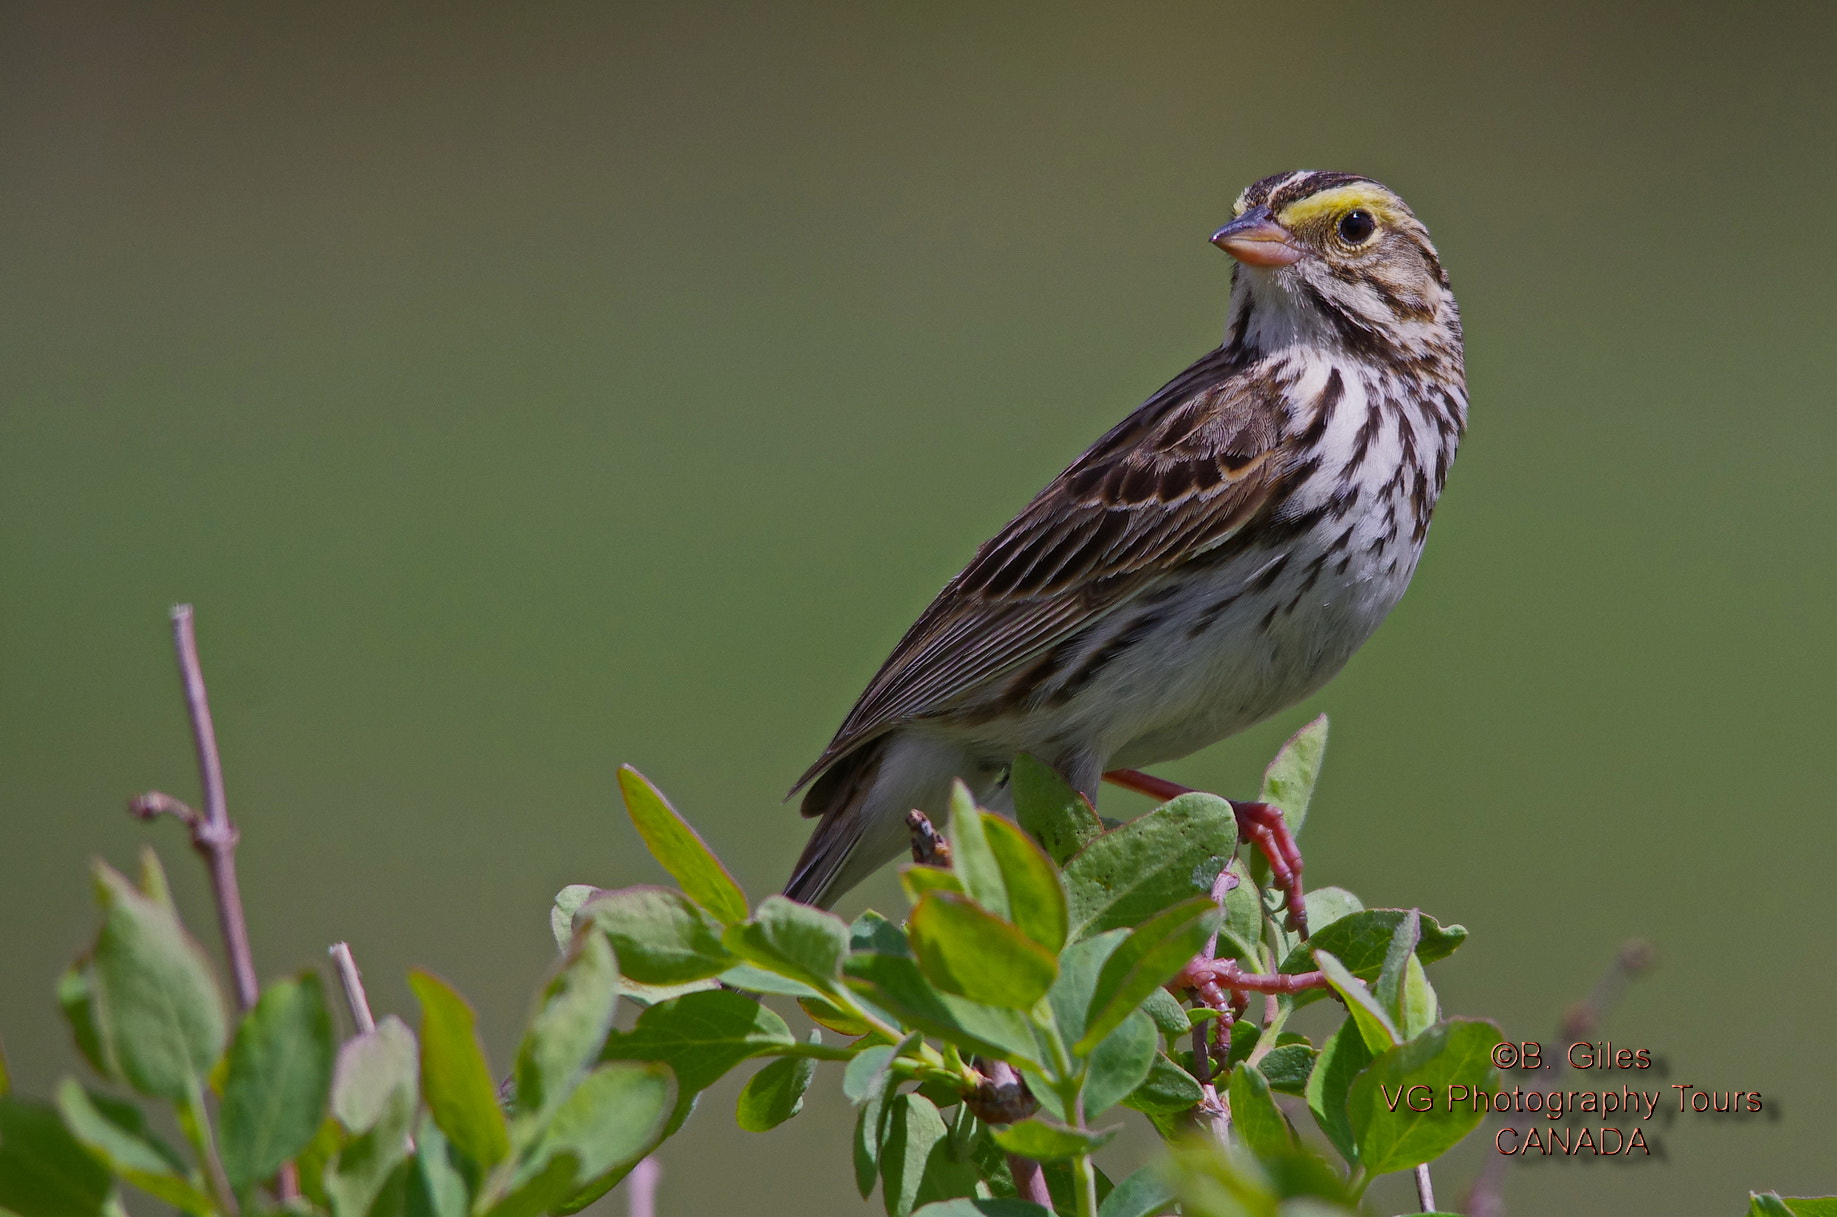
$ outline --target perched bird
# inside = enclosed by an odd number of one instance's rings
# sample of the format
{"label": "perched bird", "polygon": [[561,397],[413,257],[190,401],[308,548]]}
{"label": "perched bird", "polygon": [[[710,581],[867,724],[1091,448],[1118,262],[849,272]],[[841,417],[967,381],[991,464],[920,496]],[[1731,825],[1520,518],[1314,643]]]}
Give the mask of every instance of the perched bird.
{"label": "perched bird", "polygon": [[1226,338],[1083,452],[973,557],[908,630],[793,793],[810,783],[801,812],[819,821],[784,891],[793,899],[825,907],[905,848],[910,809],[941,818],[953,779],[962,778],[984,806],[1006,811],[1008,767],[1024,751],[1052,765],[1094,804],[1103,774],[1175,759],[1248,728],[1320,689],[1374,631],[1407,589],[1465,425],[1467,404],[1459,311],[1428,231],[1398,196],[1376,181],[1351,173],[1298,171],[1267,177],[1246,189],[1212,242],[1235,258]]}

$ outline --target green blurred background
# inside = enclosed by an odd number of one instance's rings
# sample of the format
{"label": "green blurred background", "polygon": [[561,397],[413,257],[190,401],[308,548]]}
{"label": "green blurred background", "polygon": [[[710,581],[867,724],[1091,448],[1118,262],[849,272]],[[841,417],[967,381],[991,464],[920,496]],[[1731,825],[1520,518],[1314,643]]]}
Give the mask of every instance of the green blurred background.
{"label": "green blurred background", "polygon": [[[1205,243],[1244,183],[1292,166],[1358,169],[1397,187],[1433,229],[1468,319],[1473,424],[1414,588],[1395,618],[1320,697],[1165,772],[1239,794],[1286,733],[1324,708],[1335,735],[1307,841],[1309,877],[1469,925],[1470,947],[1436,972],[1446,1006],[1545,1038],[1629,934],[1653,938],[1663,958],[1604,1028],[1668,1061],[1667,1081],[1764,1092],[1763,1117],[1681,1120],[1661,1129],[1663,1156],[1631,1163],[1540,1161],[1511,1179],[1513,1213],[1736,1213],[1748,1187],[1837,1191],[1830,784],[1833,588],[1833,11],[1829,5],[1059,5],[163,6],[7,6],[0,57],[0,1032],[22,1086],[41,1092],[72,1065],[50,987],[94,923],[84,866],[158,841],[198,930],[210,932],[207,898],[177,828],[130,823],[123,800],[148,786],[196,793],[165,621],[170,602],[194,600],[224,748],[258,962],[265,976],[322,962],[330,940],[352,940],[379,1006],[414,1016],[403,972],[426,964],[472,995],[500,1063],[552,949],[545,908],[559,886],[655,878],[614,798],[614,765],[632,761],[673,795],[756,895],[782,882],[806,828],[779,800],[918,608],[1048,476],[1221,334],[1229,261]],[[663,1212],[863,1213],[838,1139],[850,1115],[825,1074],[804,1117],[766,1137],[735,1131],[727,1086],[664,1153]],[[1489,1148],[1472,1145],[1444,1172],[1447,1195]],[[899,903],[884,881],[843,905]]]}

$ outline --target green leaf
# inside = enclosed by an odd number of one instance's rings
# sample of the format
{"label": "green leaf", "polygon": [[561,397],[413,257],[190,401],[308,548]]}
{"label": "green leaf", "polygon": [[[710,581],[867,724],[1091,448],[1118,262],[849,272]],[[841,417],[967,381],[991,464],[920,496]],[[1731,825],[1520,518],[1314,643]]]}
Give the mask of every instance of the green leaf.
{"label": "green leaf", "polygon": [[685,892],[719,921],[728,924],[746,919],[749,905],[744,892],[692,828],[680,816],[657,789],[634,768],[622,765],[617,776],[628,812],[646,847]]}
{"label": "green leaf", "polygon": [[1156,1056],[1159,1040],[1154,1024],[1147,1014],[1138,1009],[1129,1014],[1090,1054],[1083,1090],[1084,1113],[1087,1119],[1093,1119],[1133,1093],[1148,1077]]}
{"label": "green leaf", "polygon": [[1348,1109],[1348,1097],[1354,1080],[1374,1057],[1355,1021],[1348,1017],[1324,1044],[1309,1076],[1305,1094],[1311,1112],[1317,1124],[1349,1164],[1357,1165],[1360,1159]]}
{"label": "green leaf", "polygon": [[1010,898],[999,865],[986,836],[986,820],[994,818],[979,811],[967,786],[959,779],[952,783],[949,806],[952,859],[952,867],[970,898],[996,916],[1006,919],[1011,916]]}
{"label": "green leaf", "polygon": [[[1220,927],[1219,956],[1239,959],[1251,970],[1261,970],[1260,946],[1263,940],[1264,907],[1261,893],[1243,861],[1233,858],[1228,868],[1238,881],[1225,894],[1223,901],[1224,917]],[[1313,896],[1310,891],[1304,899]]]}
{"label": "green leaf", "polygon": [[1295,733],[1282,747],[1266,769],[1259,801],[1275,806],[1281,810],[1292,835],[1299,836],[1307,815],[1324,755],[1328,734],[1328,718],[1323,713]]}
{"label": "green leaf", "polygon": [[869,1023],[852,1012],[821,998],[799,997],[798,1004],[805,1014],[821,1027],[851,1038],[867,1034],[872,1028]]}
{"label": "green leaf", "polygon": [[1067,864],[1064,874],[1070,905],[1070,938],[1081,939],[1112,928],[1136,926],[1175,903],[1196,895],[1205,895],[1236,847],[1236,821],[1229,802],[1211,795],[1194,793],[1180,796],[1145,815],[1093,840]]}
{"label": "green leaf", "polygon": [[1157,1164],[1140,1168],[1126,1178],[1105,1198],[1098,1211],[1098,1217],[1149,1217],[1170,1210],[1174,1200],[1174,1191],[1163,1170]]}
{"label": "green leaf", "polygon": [[1163,988],[1149,994],[1141,1004],[1141,1009],[1148,1014],[1162,1034],[1170,1037],[1182,1035],[1190,1028],[1185,1009],[1174,996]]}
{"label": "green leaf", "polygon": [[101,1034],[95,1012],[95,981],[93,964],[87,957],[74,963],[60,976],[56,986],[56,999],[70,1029],[73,1039],[84,1058],[99,1075],[110,1080],[120,1080],[120,1068],[108,1054],[109,1049]]}
{"label": "green leaf", "polygon": [[[561,1104],[518,1174],[520,1183],[537,1179],[559,1160],[572,1160],[571,1180],[554,1199],[536,1211],[558,1206],[574,1193],[638,1163],[656,1144],[671,1104],[670,1070],[660,1064],[611,1063],[598,1066],[585,1076]],[[531,1190],[546,1191],[546,1182]]]}
{"label": "green leaf", "polygon": [[586,933],[545,988],[519,1048],[514,1071],[516,1106],[521,1115],[540,1118],[555,1110],[595,1060],[613,1024],[619,989],[619,966],[606,935]]}
{"label": "green leaf", "polygon": [[890,1096],[887,1102],[886,1125],[880,1153],[884,1206],[889,1217],[907,1217],[919,1204],[973,1194],[979,1176],[973,1163],[953,1156],[946,1127],[935,1106],[921,1095],[908,1093]]}
{"label": "green leaf", "polygon": [[863,912],[850,926],[850,951],[897,955],[910,955],[909,943],[903,930],[875,911],[870,909]]}
{"label": "green leaf", "polygon": [[474,1012],[460,995],[432,973],[417,968],[410,973],[409,983],[421,1005],[420,1060],[423,1096],[438,1125],[456,1147],[486,1173],[510,1152],[506,1119],[496,1100],[496,1087],[476,1032]]}
{"label": "green leaf", "polygon": [[[335,1217],[369,1217],[394,1194],[418,1103],[419,1063],[415,1037],[401,1020],[390,1014],[373,1031],[346,1042],[340,1051],[332,1088],[332,1109],[338,1123],[355,1134],[338,1146],[321,1172],[320,1182]],[[444,1141],[432,1146],[423,1132],[419,1153],[423,1158],[440,1151]],[[323,1131],[313,1142],[314,1152],[325,1152]],[[403,1179],[402,1195],[413,1194]]]}
{"label": "green leaf", "polygon": [[744,1086],[738,1098],[736,1117],[738,1126],[747,1132],[766,1132],[796,1115],[803,1109],[805,1094],[814,1076],[817,1062],[813,1059],[798,1057],[781,1057],[762,1067]]}
{"label": "green leaf", "polygon": [[1233,1129],[1245,1145],[1260,1158],[1276,1158],[1292,1150],[1297,1144],[1294,1134],[1281,1110],[1276,1106],[1265,1076],[1255,1067],[1240,1066],[1232,1071],[1228,1087]]}
{"label": "green leaf", "polygon": [[1054,862],[1062,866],[1081,849],[1103,832],[1103,826],[1088,802],[1051,767],[1028,754],[1019,754],[1014,760],[1010,776],[1010,785],[1018,823],[1039,842]]}
{"label": "green leaf", "polygon": [[1077,853],[1104,833],[1104,825],[1088,802],[1050,765],[1024,753],[1014,757],[1014,767],[1009,773],[1009,787],[1014,797],[1014,817],[1060,867]]}
{"label": "green leaf", "polygon": [[297,978],[269,985],[238,1027],[229,1051],[219,1116],[222,1165],[229,1182],[239,1192],[271,1176],[310,1142],[326,1116],[337,1044],[320,977],[308,972]]}
{"label": "green leaf", "polygon": [[1325,1160],[1305,1148],[1288,1149],[1271,1158],[1260,1160],[1238,1144],[1221,1151],[1194,1138],[1174,1148],[1166,1166],[1184,1212],[1195,1217],[1347,1217],[1356,1217],[1357,1205],[1345,1182]]}
{"label": "green leaf", "polygon": [[1316,1059],[1316,1050],[1304,1043],[1292,1043],[1276,1047],[1264,1056],[1257,1066],[1267,1080],[1272,1090],[1297,1096],[1304,1096]]}
{"label": "green leaf", "polygon": [[1042,1162],[1092,1153],[1113,1138],[1118,1130],[1086,1131],[1032,1117],[1001,1129],[992,1130],[994,1141],[1005,1151]]}
{"label": "green leaf", "polygon": [[1412,959],[1421,936],[1420,910],[1412,909],[1398,923],[1394,930],[1372,994],[1397,1027],[1403,1026],[1402,1007],[1402,995],[1407,964]]}
{"label": "green leaf", "polygon": [[408,1187],[406,1217],[468,1217],[471,1205],[469,1186],[449,1143],[430,1115],[422,1115],[416,1135],[415,1170]]}
{"label": "green leaf", "polygon": [[93,865],[98,895],[104,911],[104,924],[93,953],[94,1008],[105,1059],[117,1063],[125,1080],[141,1093],[180,1104],[198,1093],[222,1052],[225,1038],[224,1008],[207,958],[165,903],[145,895],[100,860]]}
{"label": "green leaf", "polygon": [[1068,931],[1068,904],[1057,866],[1038,845],[1010,820],[990,814],[983,816],[985,840],[1001,874],[1009,898],[1011,919],[1028,937],[1055,955],[1065,944]]}
{"label": "green leaf", "polygon": [[[1487,1021],[1451,1020],[1430,1029],[1414,1040],[1379,1054],[1354,1082],[1347,1104],[1362,1163],[1372,1175],[1408,1169],[1438,1157],[1462,1139],[1485,1117],[1467,1104],[1448,1104],[1445,1097],[1452,1084],[1493,1090],[1497,1075],[1491,1063],[1492,1048],[1502,1039],[1498,1028]],[[1428,1107],[1422,1111],[1412,1110],[1412,1105]]]}
{"label": "green leaf", "polygon": [[722,927],[699,906],[680,892],[652,885],[601,891],[581,906],[575,921],[592,923],[609,938],[624,976],[643,984],[666,985],[709,979],[737,962],[722,942]]}
{"label": "green leaf", "polygon": [[[1067,1043],[1074,1042],[1083,1035],[1092,997],[1104,964],[1131,931],[1117,928],[1068,945],[1059,954],[1059,974],[1048,994],[1058,1034]],[[1185,1011],[1169,993],[1167,998],[1173,1003],[1181,1029],[1186,1025]],[[1168,1017],[1166,1007],[1157,1006],[1162,1017]]]}
{"label": "green leaf", "polygon": [[859,1105],[882,1094],[889,1080],[893,1061],[910,1050],[921,1038],[918,1032],[912,1032],[895,1045],[876,1045],[860,1050],[845,1068],[842,1085],[845,1097],[852,1103]]}
{"label": "green leaf", "polygon": [[1401,1038],[1389,1016],[1362,982],[1352,975],[1335,957],[1325,950],[1315,950],[1314,956],[1316,963],[1335,992],[1342,998],[1367,1045],[1374,1053],[1381,1052],[1398,1043]]}
{"label": "green leaf", "polygon": [[543,1155],[540,1159],[529,1161],[510,1184],[506,1193],[484,1208],[484,1217],[538,1217],[566,1204],[573,1192],[573,1182],[584,1174],[579,1157],[572,1152],[562,1151]]}
{"label": "green leaf", "polygon": [[881,1148],[885,1133],[886,1093],[882,1091],[872,1095],[857,1111],[852,1150],[853,1163],[858,1191],[864,1199],[869,1196],[879,1175]]}
{"label": "green leaf", "polygon": [[1083,1032],[1073,1050],[1081,1056],[1107,1035],[1154,990],[1173,978],[1200,949],[1219,923],[1220,910],[1208,896],[1185,899],[1143,921],[1106,959],[1096,982]]}
{"label": "green leaf", "polygon": [[574,931],[574,918],[579,908],[601,889],[588,884],[573,884],[565,887],[555,896],[550,915],[550,926],[559,950],[566,952],[572,940]]}
{"label": "green leaf", "polygon": [[[1410,910],[1372,909],[1352,913],[1313,930],[1309,941],[1299,944],[1287,954],[1279,971],[1292,973],[1311,969],[1311,950],[1320,949],[1332,953],[1352,974],[1365,981],[1374,981],[1379,977],[1392,940],[1400,924],[1408,918]],[[1446,957],[1465,941],[1468,931],[1460,925],[1442,926],[1427,914],[1419,914],[1420,936],[1416,949],[1417,956],[1425,965]],[[1322,991],[1311,990],[1295,995],[1298,1008],[1320,998]]]}
{"label": "green leaf", "polygon": [[1413,954],[1407,960],[1400,1000],[1400,1030],[1405,1039],[1412,1038],[1439,1021],[1439,1002],[1419,958]]}
{"label": "green leaf", "polygon": [[961,882],[953,871],[942,867],[916,863],[899,867],[899,879],[901,888],[909,903],[915,904],[928,892],[940,890],[961,894],[964,890]]}
{"label": "green leaf", "polygon": [[[1071,1163],[1069,1158],[1042,1163],[1042,1171],[1056,1212],[1070,1214],[1078,1211],[1080,1190],[1073,1176]],[[1092,1164],[1096,1180],[1096,1197],[1100,1207],[1113,1190],[1113,1185],[1101,1167]]]}
{"label": "green leaf", "polygon": [[1010,922],[997,916],[969,898],[946,892],[934,892],[922,898],[908,920],[908,934],[922,974],[938,989],[988,1005],[1027,1011],[1049,990],[1058,972],[1056,957]]}
{"label": "green leaf", "polygon": [[412,1109],[419,1095],[419,1053],[413,1032],[397,1017],[389,1014],[370,1032],[354,1037],[343,1045],[338,1054],[331,1097],[332,1113],[351,1134],[368,1132],[384,1119],[393,1103]]}
{"label": "green leaf", "polygon": [[661,1003],[692,992],[721,988],[719,977],[666,985],[649,985],[622,976],[620,986],[621,997],[642,1008]]}
{"label": "green leaf", "polygon": [[1837,1197],[1781,1197],[1776,1192],[1760,1193],[1751,1193],[1750,1217],[1755,1214],[1764,1214],[1768,1217],[1837,1217]]}
{"label": "green leaf", "polygon": [[844,970],[848,988],[896,1016],[903,1024],[952,1042],[967,1053],[980,1053],[1015,1063],[1037,1063],[1040,1052],[1028,1021],[1015,1011],[990,1006],[938,991],[928,983],[915,960],[901,955],[856,952],[845,961]]}
{"label": "green leaf", "polygon": [[[176,1153],[153,1136],[140,1109],[132,1104],[87,1091],[71,1078],[60,1082],[54,1099],[65,1126],[77,1140],[125,1182],[186,1213],[201,1217],[214,1211],[213,1201],[188,1178],[186,1164]],[[0,1161],[5,1157],[5,1148],[0,1145]]]}
{"label": "green leaf", "polygon": [[1188,1110],[1197,1104],[1203,1096],[1198,1081],[1164,1053],[1157,1053],[1146,1078],[1123,1102],[1125,1106],[1150,1114],[1170,1114]]}
{"label": "green leaf", "polygon": [[1303,905],[1307,915],[1311,935],[1317,934],[1328,926],[1346,917],[1364,910],[1363,904],[1355,894],[1341,887],[1329,886],[1307,891],[1303,897]]}
{"label": "green leaf", "polygon": [[739,963],[722,972],[715,978],[719,986],[751,994],[773,994],[803,998],[820,998],[822,993],[811,985],[767,969],[746,963]]}
{"label": "green leaf", "polygon": [[695,1096],[744,1060],[794,1047],[797,1042],[780,1016],[741,993],[721,989],[687,994],[645,1009],[630,1032],[614,1032],[607,1040],[601,1059],[663,1062],[674,1073],[677,1084],[676,1104],[663,1135],[668,1136],[686,1119]]}
{"label": "green leaf", "polygon": [[46,1103],[0,1095],[0,1206],[22,1217],[98,1217],[109,1209],[114,1187],[107,1168],[67,1129],[56,1110]]}
{"label": "green leaf", "polygon": [[913,1217],[1055,1217],[1050,1211],[1038,1205],[1012,1198],[986,1198],[960,1197],[950,1200],[930,1203],[915,1211]]}
{"label": "green leaf", "polygon": [[849,927],[833,914],[774,895],[763,901],[752,919],[728,928],[722,942],[728,951],[756,966],[825,991],[835,985],[848,949]]}
{"label": "green leaf", "polygon": [[1247,1019],[1237,1019],[1230,1029],[1227,1059],[1225,1063],[1225,1068],[1234,1068],[1249,1058],[1260,1038],[1260,1029]]}

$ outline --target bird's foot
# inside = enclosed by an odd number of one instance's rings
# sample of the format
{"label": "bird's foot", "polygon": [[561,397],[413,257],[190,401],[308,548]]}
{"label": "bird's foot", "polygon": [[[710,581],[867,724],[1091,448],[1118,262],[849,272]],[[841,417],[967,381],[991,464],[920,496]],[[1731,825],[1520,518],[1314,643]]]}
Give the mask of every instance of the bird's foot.
{"label": "bird's foot", "polygon": [[[1280,809],[1268,803],[1230,801],[1241,837],[1254,843],[1268,863],[1273,881],[1283,893],[1289,929],[1305,939],[1309,936],[1302,883],[1303,859],[1297,843]],[[1113,770],[1102,775],[1105,781],[1162,800],[1193,792],[1192,788],[1136,770]]]}

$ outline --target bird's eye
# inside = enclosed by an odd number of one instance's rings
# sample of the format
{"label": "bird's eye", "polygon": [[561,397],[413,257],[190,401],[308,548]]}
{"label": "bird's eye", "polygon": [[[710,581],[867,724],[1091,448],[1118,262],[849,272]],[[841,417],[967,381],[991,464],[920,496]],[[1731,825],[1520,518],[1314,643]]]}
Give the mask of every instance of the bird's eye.
{"label": "bird's eye", "polygon": [[1377,222],[1367,210],[1355,209],[1345,214],[1338,223],[1337,230],[1340,239],[1350,246],[1357,246],[1366,242],[1376,230]]}

